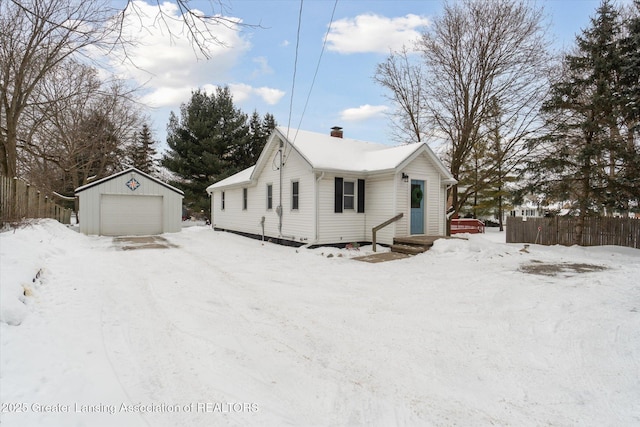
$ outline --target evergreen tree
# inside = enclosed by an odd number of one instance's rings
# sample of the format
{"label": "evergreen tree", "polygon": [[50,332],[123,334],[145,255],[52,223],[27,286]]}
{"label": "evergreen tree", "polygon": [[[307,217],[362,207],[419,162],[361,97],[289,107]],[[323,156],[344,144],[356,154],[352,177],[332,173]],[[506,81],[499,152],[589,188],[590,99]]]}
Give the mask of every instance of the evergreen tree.
{"label": "evergreen tree", "polygon": [[621,79],[622,86],[620,104],[622,112],[622,122],[626,130],[626,139],[622,169],[619,174],[619,181],[622,192],[634,206],[637,212],[640,202],[640,66],[640,0],[635,0],[633,9],[631,9],[630,16],[626,23],[626,35],[620,43],[622,60],[621,73]]}
{"label": "evergreen tree", "polygon": [[254,165],[257,161],[271,132],[275,129],[276,123],[273,115],[267,113],[264,118],[261,119],[256,110],[254,111],[249,120],[249,133],[247,141],[242,147],[242,156],[238,161],[237,166],[243,169]]}
{"label": "evergreen tree", "polygon": [[143,172],[152,175],[157,174],[155,157],[157,152],[154,146],[155,144],[149,126],[145,123],[140,131],[135,134],[133,143],[129,150],[129,160],[132,165]]}
{"label": "evergreen tree", "polygon": [[200,90],[193,92],[190,102],[181,106],[181,114],[179,118],[172,112],[169,120],[167,142],[170,148],[162,158],[162,165],[177,175],[180,179],[174,184],[185,192],[185,206],[195,210],[205,210],[209,208],[209,200],[206,193],[206,187],[239,171],[254,164],[266,140],[262,125],[258,134],[262,138],[255,138],[256,131],[252,130],[247,115],[234,106],[232,96],[228,87],[218,88],[215,93],[210,95]]}
{"label": "evergreen tree", "polygon": [[514,172],[519,166],[523,151],[520,143],[505,137],[501,132],[503,128],[508,129],[508,125],[504,127],[502,113],[499,103],[493,98],[490,106],[491,116],[488,121],[488,131],[487,135],[488,143],[485,162],[490,166],[487,176],[487,184],[481,193],[481,201],[477,205],[477,209],[492,213],[498,221],[500,231],[504,231],[503,217],[505,208],[510,208],[509,199],[513,198],[508,188],[516,179]]}
{"label": "evergreen tree", "polygon": [[540,155],[531,162],[528,169],[533,178],[532,188],[553,199],[572,201],[579,214],[576,229],[576,243],[580,242],[584,216],[592,214],[600,214],[608,208],[621,208],[623,198],[628,196],[628,192],[622,192],[621,180],[626,148],[624,130],[619,127],[621,115],[621,95],[624,91],[621,79],[622,60],[620,46],[622,23],[619,13],[612,5],[609,0],[605,0],[598,9],[595,17],[591,19],[591,26],[577,37],[577,48],[574,54],[565,56],[563,73],[559,81],[552,85],[550,97],[543,107],[548,127],[548,133],[537,141],[536,149]]}

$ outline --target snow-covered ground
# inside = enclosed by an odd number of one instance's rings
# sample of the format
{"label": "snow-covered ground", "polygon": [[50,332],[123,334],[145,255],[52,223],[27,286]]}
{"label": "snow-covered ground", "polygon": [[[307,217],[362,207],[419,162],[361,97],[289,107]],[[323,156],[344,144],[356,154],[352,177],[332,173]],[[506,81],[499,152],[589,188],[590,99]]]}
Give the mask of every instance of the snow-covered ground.
{"label": "snow-covered ground", "polygon": [[0,233],[1,330],[0,391],[2,426],[298,426],[487,425],[632,426],[640,423],[640,251],[617,247],[555,247],[507,245],[496,230],[464,240],[439,240],[427,254],[374,265],[349,259],[362,252],[324,248],[312,250],[278,246],[198,226],[163,236],[176,248],[125,250],[110,237],[86,237],[53,221],[43,221],[18,230]]}

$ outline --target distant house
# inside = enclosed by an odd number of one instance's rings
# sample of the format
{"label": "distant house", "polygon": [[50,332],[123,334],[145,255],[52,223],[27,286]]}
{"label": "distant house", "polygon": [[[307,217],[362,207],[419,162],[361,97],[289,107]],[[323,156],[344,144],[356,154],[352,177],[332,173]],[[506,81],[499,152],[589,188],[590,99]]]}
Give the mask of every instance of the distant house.
{"label": "distant house", "polygon": [[391,146],[344,138],[341,127],[333,127],[331,134],[321,134],[278,127],[271,134],[255,166],[249,168],[209,186],[207,190],[211,197],[212,224],[214,228],[279,241],[315,245],[340,244],[372,241],[372,228],[401,213],[405,216],[377,232],[377,242],[391,244],[393,237],[424,234],[431,235],[444,235],[446,231],[446,189],[457,182],[429,147],[425,143]]}
{"label": "distant house", "polygon": [[125,170],[75,189],[75,193],[79,200],[80,232],[85,234],[114,236],[123,235],[153,235],[168,232],[177,232],[181,230],[183,192],[178,189],[155,178],[135,168]]}

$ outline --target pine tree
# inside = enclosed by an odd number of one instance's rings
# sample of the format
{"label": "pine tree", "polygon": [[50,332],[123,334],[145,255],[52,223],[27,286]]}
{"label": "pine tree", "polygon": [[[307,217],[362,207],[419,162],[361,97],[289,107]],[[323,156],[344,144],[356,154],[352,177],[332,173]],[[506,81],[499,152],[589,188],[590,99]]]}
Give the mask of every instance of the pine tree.
{"label": "pine tree", "polygon": [[135,134],[133,143],[129,151],[129,160],[132,165],[138,169],[153,176],[157,173],[155,156],[158,154],[154,146],[156,142],[153,139],[151,131],[148,125],[145,123],[140,131]]}
{"label": "pine tree", "polygon": [[264,124],[254,131],[246,114],[234,106],[232,96],[228,87],[217,89],[215,93],[210,95],[200,90],[193,92],[190,102],[181,106],[181,114],[178,118],[172,111],[168,128],[167,142],[170,148],[162,158],[162,165],[180,177],[174,184],[185,191],[185,206],[197,210],[206,210],[209,206],[209,200],[206,193],[206,187],[254,164],[266,140]]}
{"label": "pine tree", "polygon": [[254,111],[249,120],[249,134],[247,142],[243,148],[243,157],[238,165],[243,168],[250,167],[256,163],[264,147],[269,136],[276,126],[274,116],[268,113],[261,119],[256,110]]}
{"label": "pine tree", "polygon": [[493,213],[499,224],[499,231],[504,231],[503,219],[505,207],[510,208],[509,202],[512,196],[508,188],[516,179],[514,173],[518,166],[523,151],[519,142],[511,141],[501,133],[501,128],[509,128],[503,124],[502,111],[497,100],[493,99],[490,106],[491,116],[488,121],[488,147],[485,160],[490,166],[486,188],[482,192],[482,201],[479,205],[479,209],[484,209]]}
{"label": "pine tree", "polygon": [[597,10],[590,27],[577,37],[575,54],[565,56],[563,73],[559,81],[552,85],[550,97],[543,107],[548,127],[547,135],[537,140],[535,149],[541,154],[528,165],[533,181],[532,188],[556,200],[570,200],[579,214],[575,235],[576,243],[580,243],[584,216],[599,214],[610,208],[620,208],[620,172],[625,153],[625,142],[618,124],[621,116],[620,94],[624,92],[620,77],[622,64],[620,49],[622,22],[618,12],[611,4],[609,0],[605,0]]}
{"label": "pine tree", "polygon": [[622,64],[621,69],[621,79],[622,89],[620,95],[620,105],[622,112],[622,122],[626,130],[626,139],[622,169],[619,174],[620,192],[635,206],[635,210],[639,212],[640,198],[640,74],[640,0],[635,0],[631,15],[625,24],[626,28],[626,35],[620,43]]}

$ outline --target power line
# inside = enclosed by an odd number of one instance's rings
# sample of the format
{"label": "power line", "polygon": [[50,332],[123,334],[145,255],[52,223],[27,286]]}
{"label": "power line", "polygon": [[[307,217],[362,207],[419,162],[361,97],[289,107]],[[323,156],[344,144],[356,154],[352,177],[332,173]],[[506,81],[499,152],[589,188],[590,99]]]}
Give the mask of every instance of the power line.
{"label": "power line", "polygon": [[325,34],[321,51],[318,60],[312,81],[305,103],[298,125],[296,129],[296,133],[294,137],[294,143],[302,123],[309,101],[315,82],[326,45],[327,41],[332,25],[334,19],[335,13],[337,6],[338,0],[335,0],[331,16],[329,25]]}
{"label": "power line", "polygon": [[288,122],[287,129],[287,134],[286,136],[289,140],[289,131],[291,123],[291,119],[293,106],[293,101],[295,85],[297,71],[298,53],[299,46],[300,42],[300,35],[301,29],[302,13],[304,0],[300,0],[300,7],[299,11],[297,32],[295,53],[294,66],[291,91],[290,101]]}

